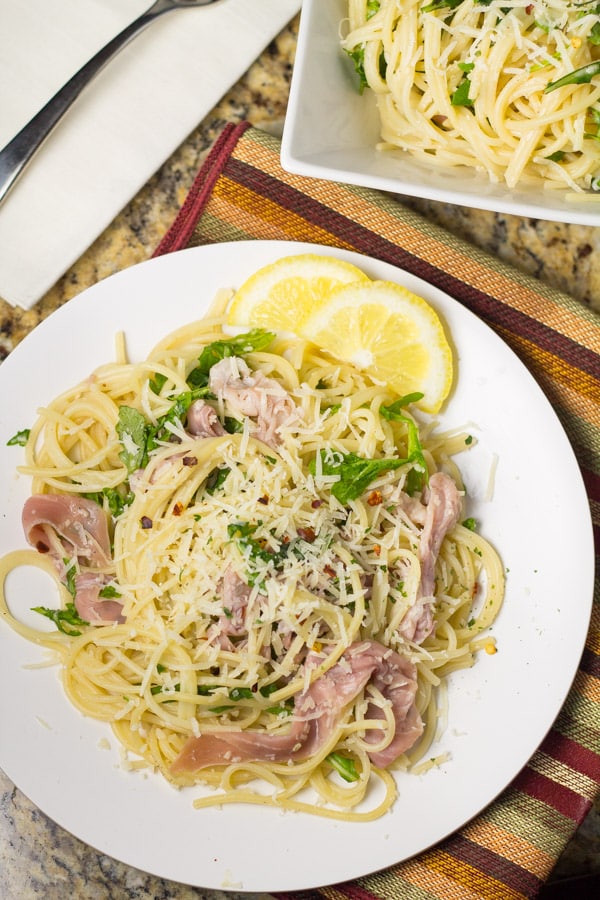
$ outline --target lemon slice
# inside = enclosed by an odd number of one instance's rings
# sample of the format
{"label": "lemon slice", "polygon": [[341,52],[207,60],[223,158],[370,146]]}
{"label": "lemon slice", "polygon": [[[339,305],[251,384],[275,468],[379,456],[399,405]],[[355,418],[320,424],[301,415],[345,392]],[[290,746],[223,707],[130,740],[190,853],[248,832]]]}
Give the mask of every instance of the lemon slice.
{"label": "lemon slice", "polygon": [[331,292],[326,303],[302,323],[302,336],[341,361],[352,363],[362,369],[368,369],[372,377],[387,384],[399,395],[421,391],[424,395],[417,405],[426,412],[438,412],[453,385],[453,357],[441,320],[434,309],[423,299],[401,286],[388,281],[369,281],[346,285]]}
{"label": "lemon slice", "polygon": [[232,298],[227,314],[228,324],[261,327],[301,334],[302,322],[326,302],[332,290],[342,285],[363,280],[368,281],[368,276],[352,264],[333,257],[312,253],[284,257],[258,270],[243,283]]}

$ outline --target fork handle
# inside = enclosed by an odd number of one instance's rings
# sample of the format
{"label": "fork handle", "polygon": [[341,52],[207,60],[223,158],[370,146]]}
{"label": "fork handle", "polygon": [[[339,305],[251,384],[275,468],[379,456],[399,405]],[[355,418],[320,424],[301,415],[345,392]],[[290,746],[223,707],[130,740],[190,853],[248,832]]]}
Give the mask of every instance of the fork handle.
{"label": "fork handle", "polygon": [[28,162],[54,127],[91,79],[107,64],[109,60],[137,34],[156,18],[174,7],[164,0],[158,0],[153,5],[125,28],[83,65],[47,103],[0,152],[0,203],[2,201]]}

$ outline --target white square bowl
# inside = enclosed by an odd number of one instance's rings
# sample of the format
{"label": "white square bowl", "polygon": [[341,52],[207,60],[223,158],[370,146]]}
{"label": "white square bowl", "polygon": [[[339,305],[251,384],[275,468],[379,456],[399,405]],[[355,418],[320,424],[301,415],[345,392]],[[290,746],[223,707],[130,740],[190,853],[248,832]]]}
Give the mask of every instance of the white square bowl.
{"label": "white square bowl", "polygon": [[340,47],[340,26],[347,13],[347,0],[304,0],[289,102],[282,139],[281,160],[284,169],[295,174],[379,189],[397,194],[522,216],[585,225],[600,225],[600,194],[583,194],[577,199],[566,199],[567,190],[541,190],[528,186],[513,190],[503,185],[490,183],[486,174],[459,168],[445,170],[431,169],[401,151],[377,151],[376,146],[379,139],[379,119],[374,96],[368,89],[360,96],[353,63]]}

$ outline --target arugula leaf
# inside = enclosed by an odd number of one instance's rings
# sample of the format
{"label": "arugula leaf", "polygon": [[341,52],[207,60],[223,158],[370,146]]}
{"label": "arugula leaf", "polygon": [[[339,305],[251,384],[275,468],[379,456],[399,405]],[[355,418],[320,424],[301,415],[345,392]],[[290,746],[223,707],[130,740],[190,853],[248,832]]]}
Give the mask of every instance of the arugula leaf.
{"label": "arugula leaf", "polygon": [[199,357],[198,364],[188,375],[187,382],[193,388],[206,386],[210,370],[213,365],[225,358],[233,356],[239,356],[250,352],[263,350],[267,348],[275,337],[274,333],[261,328],[256,328],[246,333],[222,340],[215,341],[205,347]]}
{"label": "arugula leaf", "polygon": [[254,694],[251,688],[243,687],[233,687],[228,692],[229,699],[236,701],[242,699],[253,699]]}
{"label": "arugula leaf", "polygon": [[357,75],[359,80],[358,87],[359,94],[363,94],[365,89],[369,87],[364,68],[364,45],[360,45],[352,49],[345,49],[345,51],[353,62],[356,75]]}
{"label": "arugula leaf", "polygon": [[[359,80],[358,90],[361,95],[364,92],[365,88],[369,87],[364,68],[364,55],[365,51],[364,44],[361,44],[351,50],[344,50],[353,61],[355,70]],[[375,15],[379,10],[381,5],[379,0],[368,0],[367,4],[366,15],[367,21]],[[384,53],[382,51],[379,56],[378,67],[381,78],[385,78],[387,68],[387,64]]]}
{"label": "arugula leaf", "polygon": [[115,586],[111,584],[108,584],[99,591],[99,597],[106,599],[112,599],[119,598],[122,596]]}
{"label": "arugula leaf", "polygon": [[270,695],[278,690],[280,686],[274,682],[267,685],[262,686],[259,691],[262,696],[266,698],[270,696]]}
{"label": "arugula leaf", "polygon": [[[588,42],[594,45],[600,45],[600,22],[596,22],[593,26],[590,32],[587,37]],[[597,4],[595,8],[590,11],[597,15],[600,15],[600,4]]]}
{"label": "arugula leaf", "polygon": [[206,484],[206,492],[212,496],[224,483],[230,471],[230,468],[226,466],[219,466],[212,470],[207,479]]}
{"label": "arugula leaf", "polygon": [[469,92],[471,85],[470,78],[465,77],[459,84],[454,92],[452,93],[450,98],[452,106],[456,106],[473,107],[473,101],[469,97]]}
{"label": "arugula leaf", "polygon": [[110,513],[114,519],[122,514],[126,507],[132,503],[133,499],[133,492],[125,490],[123,486],[121,489],[117,488],[103,488],[101,492],[85,493],[82,496],[95,502],[100,506],[103,506],[103,501],[106,497]]}
{"label": "arugula leaf", "polygon": [[152,391],[157,395],[159,395],[162,388],[167,380],[167,376],[161,373],[155,373],[153,378],[149,379],[149,386]]}
{"label": "arugula leaf", "polygon": [[29,438],[31,429],[26,428],[19,431],[14,435],[7,441],[7,446],[26,446],[27,442]]}
{"label": "arugula leaf", "polygon": [[288,716],[292,714],[293,710],[293,706],[290,701],[285,701],[284,703],[276,706],[267,707],[266,712],[274,715],[281,716]]}
{"label": "arugula leaf", "polygon": [[[339,480],[331,484],[331,492],[344,506],[350,501],[357,498],[365,491],[369,484],[383,472],[404,466],[409,460],[393,458],[365,459],[351,452],[347,453],[336,453],[329,458],[326,451],[321,450],[321,469],[324,475],[339,475]],[[309,470],[314,476],[316,468],[316,458],[309,462]]]}
{"label": "arugula leaf", "polygon": [[160,445],[160,441],[167,441],[172,433],[166,428],[167,424],[183,424],[189,407],[195,400],[208,394],[206,388],[183,392],[177,396],[167,413],[159,419],[156,425],[149,423],[141,412],[132,407],[125,405],[119,406],[119,414],[116,430],[123,448],[119,454],[120,458],[126,466],[129,474],[147,465],[149,453]]}
{"label": "arugula leaf", "polygon": [[354,782],[358,781],[360,777],[353,759],[338,753],[332,752],[326,757],[326,761],[330,763],[332,766],[346,782]]}
{"label": "arugula leaf", "polygon": [[545,94],[551,92],[561,87],[576,84],[590,83],[593,77],[600,74],[600,59],[595,61],[577,69],[554,81],[547,84],[544,90]]}
{"label": "arugula leaf", "polygon": [[[414,392],[396,400],[391,405],[380,407],[380,413],[390,421],[402,422],[407,427],[407,450],[408,454],[406,458],[389,458],[367,459],[360,457],[353,453],[336,453],[329,456],[326,451],[321,450],[321,468],[324,475],[339,475],[339,480],[331,485],[331,493],[344,505],[360,496],[372,481],[385,471],[400,468],[410,463],[414,464],[407,476],[407,493],[413,493],[422,487],[427,477],[427,467],[416,424],[410,417],[404,414],[404,407],[423,398],[423,393]],[[317,469],[316,456],[309,464],[309,471],[314,475]]]}
{"label": "arugula leaf", "polygon": [[79,636],[81,632],[77,627],[89,625],[89,623],[81,618],[77,612],[73,602],[68,602],[64,609],[55,609],[44,607],[35,607],[31,610],[36,612],[50,619],[56,625],[57,629],[68,636],[73,637]]}
{"label": "arugula leaf", "polygon": [[149,426],[143,414],[134,408],[123,404],[119,409],[116,431],[123,448],[119,453],[119,457],[125,465],[129,474],[145,466],[147,459],[147,452],[146,447]]}
{"label": "arugula leaf", "polygon": [[248,522],[236,522],[227,526],[228,536],[236,542],[240,550],[247,558],[249,568],[248,574],[248,584],[252,587],[256,584],[260,573],[255,570],[256,561],[260,561],[272,564],[275,569],[281,569],[290,549],[290,544],[282,543],[278,550],[269,549],[260,541],[253,537],[259,525]]}
{"label": "arugula leaf", "polygon": [[456,9],[464,0],[434,0],[432,2],[422,8],[422,12],[431,12],[443,9]]}
{"label": "arugula leaf", "polygon": [[66,558],[62,560],[65,566],[65,584],[70,594],[74,598],[76,594],[76,589],[75,580],[77,573],[77,568],[74,560],[70,560]]}
{"label": "arugula leaf", "polygon": [[401,422],[407,426],[407,460],[415,464],[407,476],[406,491],[411,495],[422,488],[427,480],[427,466],[419,436],[418,429],[414,420],[401,411],[408,405],[422,399],[423,393],[415,392],[403,396],[389,405],[380,407],[380,414],[389,421]]}

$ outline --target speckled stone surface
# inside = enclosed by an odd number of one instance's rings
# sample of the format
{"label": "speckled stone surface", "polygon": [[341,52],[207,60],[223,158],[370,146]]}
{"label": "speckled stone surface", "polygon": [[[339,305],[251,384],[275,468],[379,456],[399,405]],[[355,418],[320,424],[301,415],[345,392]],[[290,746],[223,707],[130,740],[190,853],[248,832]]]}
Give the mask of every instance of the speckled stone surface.
{"label": "speckled stone surface", "polygon": [[[0,298],[0,360],[49,313],[87,287],[123,268],[147,259],[170,226],[208,150],[225,122],[246,119],[256,126],[280,134],[286,108],[297,37],[297,18],[272,42],[259,59],[87,251],[35,307],[28,311],[13,308]],[[61,900],[68,895],[79,900],[233,900],[258,900],[259,895],[204,890],[168,882],[138,871],[104,856],[52,823],[0,771],[0,900]],[[573,294],[579,300],[600,312],[600,231],[595,228],[525,219],[415,199],[406,202],[440,225],[490,251],[524,271]],[[559,861],[550,883],[556,886],[573,875],[600,874],[600,804],[596,805]],[[562,896],[584,896],[566,882]],[[0,740],[12,739],[3,723]]]}

